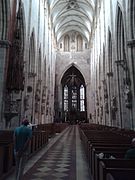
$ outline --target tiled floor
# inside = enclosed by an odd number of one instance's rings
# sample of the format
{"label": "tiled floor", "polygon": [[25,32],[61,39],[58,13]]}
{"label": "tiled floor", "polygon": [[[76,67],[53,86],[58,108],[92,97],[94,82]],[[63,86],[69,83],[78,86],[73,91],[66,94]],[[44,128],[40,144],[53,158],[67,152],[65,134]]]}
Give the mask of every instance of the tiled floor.
{"label": "tiled floor", "polygon": [[[68,128],[60,134],[55,137],[55,138],[51,140],[47,147],[41,151],[28,161],[28,162],[25,169],[24,180],[45,180],[43,179],[50,180],[90,180],[90,177],[88,172],[88,168],[87,164],[85,160],[85,156],[82,147],[77,126],[71,126]],[[15,180],[14,175],[12,175],[6,180]]]}

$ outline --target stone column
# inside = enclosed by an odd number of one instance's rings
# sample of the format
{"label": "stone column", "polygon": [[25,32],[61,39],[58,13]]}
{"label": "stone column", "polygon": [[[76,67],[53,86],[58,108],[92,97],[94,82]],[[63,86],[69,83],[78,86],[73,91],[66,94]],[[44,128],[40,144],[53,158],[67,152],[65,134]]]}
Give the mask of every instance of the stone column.
{"label": "stone column", "polygon": [[132,99],[132,103],[131,118],[131,127],[134,131],[135,129],[135,100],[134,102],[135,98],[135,65],[134,61],[135,51],[135,39],[130,39],[130,41],[129,39],[127,43],[129,55],[129,65],[130,71],[131,83]]}
{"label": "stone column", "polygon": [[4,116],[3,112],[4,114],[4,93],[6,78],[5,80],[7,60],[8,48],[10,47],[11,43],[7,40],[0,40],[0,126],[3,130],[5,126]]}

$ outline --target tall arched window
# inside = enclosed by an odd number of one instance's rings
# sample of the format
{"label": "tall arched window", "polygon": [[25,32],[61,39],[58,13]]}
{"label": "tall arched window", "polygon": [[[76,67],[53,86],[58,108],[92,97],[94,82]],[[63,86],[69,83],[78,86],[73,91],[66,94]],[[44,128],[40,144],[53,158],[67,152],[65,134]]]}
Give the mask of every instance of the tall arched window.
{"label": "tall arched window", "polygon": [[101,69],[101,57],[99,57],[99,70],[98,74],[99,86],[100,86],[102,74]]}
{"label": "tall arched window", "polygon": [[67,34],[64,38],[64,51],[68,52],[70,49],[70,39],[68,35]]}
{"label": "tall arched window", "polygon": [[106,68],[105,63],[106,65],[105,60],[105,46],[103,44],[103,76],[105,80]]}
{"label": "tall arched window", "polygon": [[39,52],[38,65],[38,71],[37,69],[38,73],[37,71],[38,75],[38,79],[41,80],[41,48],[39,48]]}
{"label": "tall arched window", "polygon": [[68,111],[68,86],[66,84],[64,87],[64,111]]}
{"label": "tall arched window", "polygon": [[35,46],[34,37],[34,33],[33,31],[30,38],[30,42],[29,55],[29,66],[28,64],[29,71],[28,69],[29,73],[35,73]]}
{"label": "tall arched window", "polygon": [[112,72],[112,65],[113,67],[112,60],[112,40],[111,33],[109,30],[108,37],[108,71],[109,73]]}
{"label": "tall arched window", "polygon": [[85,111],[85,89],[83,85],[81,85],[80,88],[80,111]]}
{"label": "tall arched window", "polygon": [[109,124],[112,126],[114,122],[115,119],[113,118],[116,116],[112,116],[112,105],[111,103],[114,95],[114,91],[113,78],[113,69],[112,54],[112,39],[110,29],[108,32],[108,69],[107,73],[108,79],[108,104],[109,112],[109,116],[108,121],[109,119]]}
{"label": "tall arched window", "polygon": [[118,13],[117,28],[117,52],[118,60],[122,60],[126,59],[125,49],[125,45],[124,38],[125,38],[124,29],[123,19],[122,12],[119,6],[118,8]]}
{"label": "tall arched window", "polygon": [[74,84],[71,89],[72,103],[72,108],[76,110],[77,110],[77,93],[78,89],[77,91],[77,86]]}
{"label": "tall arched window", "polygon": [[83,47],[82,49],[83,45],[83,40],[81,35],[78,35],[77,38],[77,51],[82,51]]}
{"label": "tall arched window", "polygon": [[45,56],[44,63],[44,72],[43,79],[46,87],[46,66],[47,66],[46,62],[46,58]]}
{"label": "tall arched window", "polygon": [[[86,119],[86,99],[85,90],[86,92],[85,82],[83,77],[81,73],[78,69],[73,66],[72,66],[65,72],[61,81],[62,85],[62,103],[63,105],[62,110],[63,118],[65,119],[64,117],[66,112],[68,112],[68,118],[71,120],[76,121],[78,118],[78,120],[82,120]],[[66,115],[67,117],[67,114]]]}

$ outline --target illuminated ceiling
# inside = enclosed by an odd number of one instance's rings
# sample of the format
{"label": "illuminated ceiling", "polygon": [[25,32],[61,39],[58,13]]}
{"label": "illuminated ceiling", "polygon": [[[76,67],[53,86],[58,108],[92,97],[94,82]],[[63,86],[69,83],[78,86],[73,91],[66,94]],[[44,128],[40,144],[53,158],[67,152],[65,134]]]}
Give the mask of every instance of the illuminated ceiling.
{"label": "illuminated ceiling", "polygon": [[91,31],[92,25],[95,9],[95,1],[97,0],[49,0],[51,17],[56,38],[57,38],[57,41],[65,34],[71,31],[75,31],[81,33],[89,42],[89,38]]}

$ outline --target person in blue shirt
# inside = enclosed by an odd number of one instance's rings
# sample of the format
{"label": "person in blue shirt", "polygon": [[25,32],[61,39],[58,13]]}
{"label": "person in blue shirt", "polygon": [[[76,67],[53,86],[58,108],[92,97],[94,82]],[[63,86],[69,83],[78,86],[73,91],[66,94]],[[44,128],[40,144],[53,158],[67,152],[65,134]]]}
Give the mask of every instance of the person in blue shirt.
{"label": "person in blue shirt", "polygon": [[131,144],[132,147],[127,151],[125,155],[125,159],[135,159],[135,138],[133,138]]}
{"label": "person in blue shirt", "polygon": [[21,180],[23,176],[23,174],[25,163],[27,159],[27,156],[29,148],[29,144],[32,137],[32,129],[28,127],[29,123],[30,122],[26,119],[24,119],[21,126],[16,128],[14,132],[14,148],[16,164],[16,180]]}

